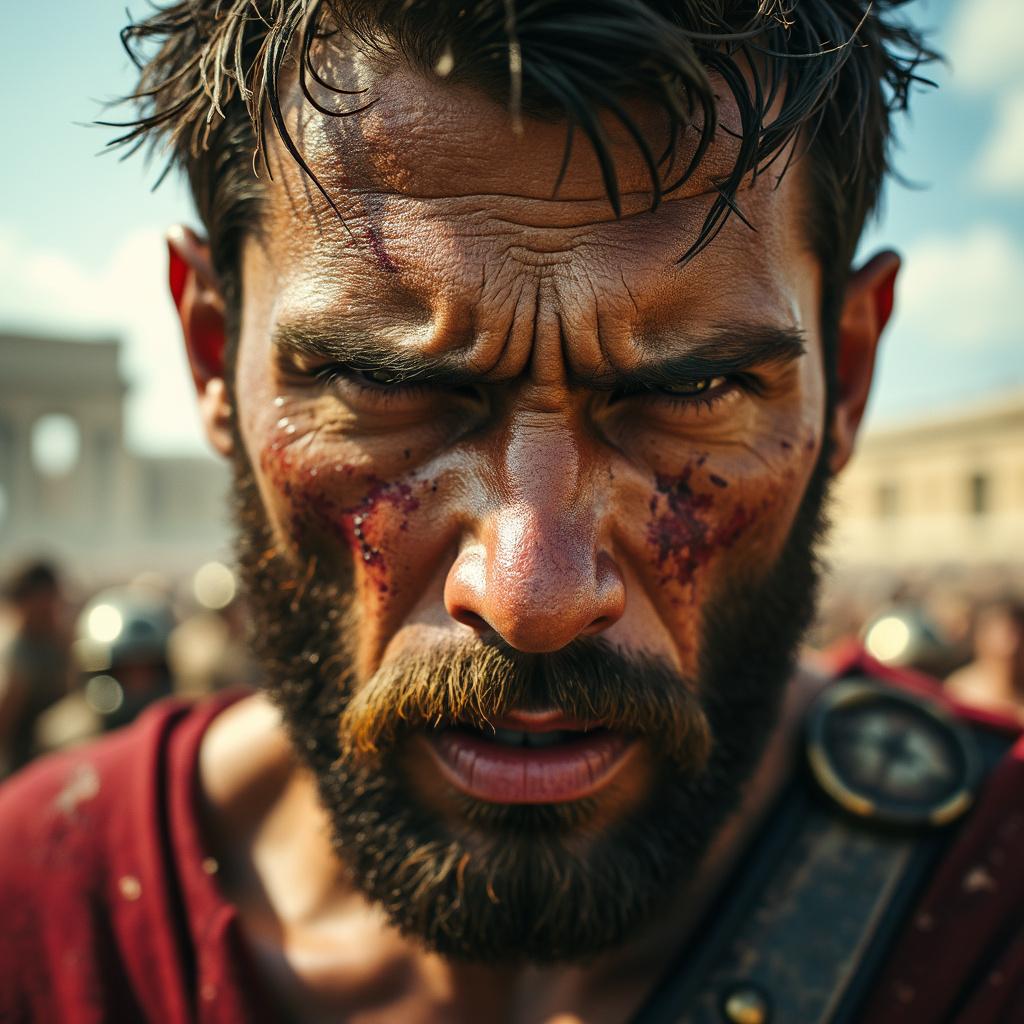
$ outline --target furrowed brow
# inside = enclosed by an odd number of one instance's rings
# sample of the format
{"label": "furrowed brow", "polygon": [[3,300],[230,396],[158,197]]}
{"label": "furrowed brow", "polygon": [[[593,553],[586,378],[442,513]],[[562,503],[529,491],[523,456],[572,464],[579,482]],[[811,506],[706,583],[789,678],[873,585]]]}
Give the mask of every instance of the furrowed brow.
{"label": "furrowed brow", "polygon": [[480,379],[449,357],[428,355],[389,344],[376,336],[346,327],[340,330],[336,324],[322,324],[315,320],[279,323],[273,334],[272,343],[275,351],[281,356],[315,361],[319,364],[335,364],[352,370],[365,372],[386,371],[403,380],[455,387],[476,382]]}
{"label": "furrowed brow", "polygon": [[797,328],[760,325],[739,324],[716,327],[711,333],[681,343],[682,351],[628,370],[599,375],[584,382],[574,376],[574,381],[595,387],[631,390],[651,389],[713,377],[732,375],[755,369],[794,362],[807,353],[803,332]]}
{"label": "furrowed brow", "polygon": [[[802,332],[795,328],[744,324],[718,327],[709,334],[684,342],[684,350],[626,371],[595,374],[572,373],[572,384],[602,390],[634,390],[651,389],[796,361],[807,352]],[[271,340],[278,355],[365,372],[386,371],[403,381],[433,384],[442,387],[458,387],[488,383],[483,377],[448,356],[429,355],[385,342],[377,336],[348,327],[340,330],[336,323],[322,323],[316,319],[279,323]]]}

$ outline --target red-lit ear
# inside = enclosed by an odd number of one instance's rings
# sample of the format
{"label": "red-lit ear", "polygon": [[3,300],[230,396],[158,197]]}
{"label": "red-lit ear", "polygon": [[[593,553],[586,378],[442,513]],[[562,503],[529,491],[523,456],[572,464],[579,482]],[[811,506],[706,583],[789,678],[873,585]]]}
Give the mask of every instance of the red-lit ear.
{"label": "red-lit ear", "polygon": [[890,250],[875,255],[866,265],[852,273],[849,279],[840,318],[836,359],[836,390],[834,401],[832,428],[833,446],[830,467],[834,474],[844,467],[853,454],[857,433],[863,417],[870,390],[879,340],[892,312],[895,282],[900,266],[899,256]]}
{"label": "red-lit ear", "polygon": [[224,302],[210,256],[209,245],[188,228],[178,225],[167,233],[169,256],[169,281],[172,297],[178,312],[192,375],[198,396],[200,413],[207,436],[214,448],[223,455],[230,455],[233,449],[232,412],[225,380],[225,311]]}

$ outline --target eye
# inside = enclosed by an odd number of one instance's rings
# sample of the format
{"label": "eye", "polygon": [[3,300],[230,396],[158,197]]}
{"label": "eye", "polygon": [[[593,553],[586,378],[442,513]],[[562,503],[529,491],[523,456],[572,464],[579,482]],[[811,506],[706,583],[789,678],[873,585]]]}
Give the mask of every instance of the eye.
{"label": "eye", "polygon": [[354,369],[350,371],[352,375],[361,381],[383,387],[406,386],[410,383],[394,371],[384,369],[362,370]]}
{"label": "eye", "polygon": [[699,397],[708,393],[720,390],[728,384],[728,379],[722,375],[717,377],[708,377],[694,380],[662,385],[653,390],[659,393],[681,398],[692,397]]}
{"label": "eye", "polygon": [[342,387],[346,386],[369,392],[411,392],[422,388],[422,386],[402,375],[399,371],[382,368],[366,369],[339,364],[331,364],[317,369],[314,375],[321,383],[335,387]]}
{"label": "eye", "polygon": [[698,403],[710,403],[730,390],[734,384],[739,382],[734,378],[725,375],[652,383],[614,392],[611,398],[612,402],[630,399],[656,403],[661,402],[688,405]]}
{"label": "eye", "polygon": [[319,384],[355,410],[371,411],[377,408],[421,410],[432,404],[443,403],[450,407],[452,399],[458,399],[462,408],[467,400],[480,401],[479,389],[469,385],[463,386],[435,383],[418,375],[400,369],[384,368],[368,368],[336,363],[316,368],[311,374]]}

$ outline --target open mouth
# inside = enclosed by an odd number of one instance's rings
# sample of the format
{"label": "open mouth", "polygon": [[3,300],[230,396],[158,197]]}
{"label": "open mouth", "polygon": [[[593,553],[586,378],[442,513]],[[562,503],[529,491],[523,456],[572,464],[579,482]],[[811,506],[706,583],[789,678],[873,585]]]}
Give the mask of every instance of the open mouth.
{"label": "open mouth", "polygon": [[463,724],[438,728],[422,737],[445,779],[465,794],[489,802],[515,804],[568,802],[588,797],[608,785],[628,761],[636,745],[636,737],[602,727],[599,723],[574,721],[556,711],[514,711],[493,722],[491,728],[479,729]]}

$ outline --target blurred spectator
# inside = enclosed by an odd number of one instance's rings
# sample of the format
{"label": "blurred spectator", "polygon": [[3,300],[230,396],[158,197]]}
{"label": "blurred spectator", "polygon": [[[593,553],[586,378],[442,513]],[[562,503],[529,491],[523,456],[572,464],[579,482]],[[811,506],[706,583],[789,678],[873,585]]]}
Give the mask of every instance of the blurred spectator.
{"label": "blurred spectator", "polygon": [[54,566],[44,561],[33,561],[15,572],[3,588],[6,623],[0,643],[0,776],[13,772],[27,763],[36,752],[35,729],[40,715],[67,693],[70,676],[70,640],[66,626],[67,609],[58,572]]}
{"label": "blurred spectator", "polygon": [[241,602],[236,599],[223,608],[199,611],[187,617],[175,628],[170,637],[168,651],[176,686],[176,692],[185,696],[198,696],[233,687],[255,684],[256,672],[246,640]]}
{"label": "blurred spectator", "polygon": [[103,729],[113,729],[132,721],[142,709],[155,700],[171,694],[174,688],[168,658],[168,641],[176,623],[170,599],[159,587],[137,584],[107,589],[96,594],[82,610],[76,627],[75,656],[83,679],[85,700],[100,719]]}
{"label": "blurred spectator", "polygon": [[948,677],[946,685],[950,694],[960,700],[985,709],[1015,717],[1024,722],[1024,602],[1010,599],[1002,599],[980,606],[976,614],[973,631],[973,660]]}

